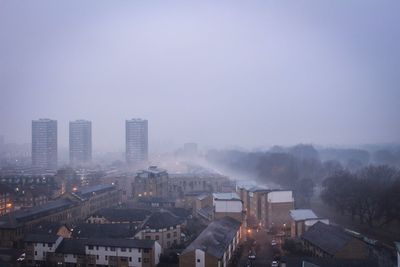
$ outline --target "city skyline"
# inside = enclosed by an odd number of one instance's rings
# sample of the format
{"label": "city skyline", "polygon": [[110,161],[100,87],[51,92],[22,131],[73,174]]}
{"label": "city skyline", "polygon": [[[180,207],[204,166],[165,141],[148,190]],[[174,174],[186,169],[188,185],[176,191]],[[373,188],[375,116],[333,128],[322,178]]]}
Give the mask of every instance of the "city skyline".
{"label": "city skyline", "polygon": [[[223,147],[236,146],[248,148],[302,143],[350,145],[372,143],[400,142],[400,128],[397,117],[400,112],[398,83],[400,32],[398,11],[399,2],[389,1],[378,2],[290,3],[283,1],[273,3],[257,1],[253,3],[204,2],[181,5],[176,2],[164,3],[113,3],[89,1],[85,3],[65,2],[59,5],[46,1],[22,4],[12,1],[3,1],[0,10],[0,53],[2,60],[0,67],[0,117],[1,133],[10,141],[20,143],[29,142],[29,123],[32,118],[51,117],[59,121],[59,145],[66,147],[68,143],[68,122],[70,118],[86,118],[93,121],[93,144],[103,151],[124,151],[124,127],[120,122],[132,116],[147,118],[153,125],[148,137],[153,149],[177,147],[183,143],[194,141],[206,147]],[[65,10],[81,10],[76,14]]]}

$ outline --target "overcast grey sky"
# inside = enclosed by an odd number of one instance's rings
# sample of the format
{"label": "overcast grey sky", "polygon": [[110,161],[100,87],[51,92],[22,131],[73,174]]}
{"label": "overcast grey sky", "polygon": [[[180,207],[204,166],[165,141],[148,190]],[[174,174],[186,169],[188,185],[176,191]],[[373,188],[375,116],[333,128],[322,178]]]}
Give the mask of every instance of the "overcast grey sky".
{"label": "overcast grey sky", "polygon": [[222,147],[236,145],[251,148],[276,144],[284,145],[297,143],[334,144],[352,144],[400,141],[400,1],[153,1],[0,1],[0,134],[4,134],[7,141],[30,142],[31,120],[46,117],[58,120],[60,146],[67,146],[68,121],[82,118],[93,120],[93,140],[95,149],[124,150],[124,120],[132,118],[145,118],[149,120],[150,147],[171,146],[194,140],[201,145]]}

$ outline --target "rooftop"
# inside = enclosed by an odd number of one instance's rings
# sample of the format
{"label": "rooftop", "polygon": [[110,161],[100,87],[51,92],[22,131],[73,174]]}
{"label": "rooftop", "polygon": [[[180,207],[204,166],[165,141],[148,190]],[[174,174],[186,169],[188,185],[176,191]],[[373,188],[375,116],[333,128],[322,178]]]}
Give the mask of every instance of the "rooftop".
{"label": "rooftop", "polygon": [[135,225],[127,224],[96,224],[82,223],[73,228],[72,235],[73,238],[130,238],[134,236],[136,231]]}
{"label": "rooftop", "polygon": [[151,215],[151,211],[143,209],[123,209],[111,208],[107,208],[99,211],[94,214],[94,215],[101,216],[112,222],[140,222],[145,220],[147,216]]}
{"label": "rooftop", "polygon": [[280,262],[285,262],[287,267],[345,267],[374,267],[378,266],[377,260],[367,259],[348,259],[328,258],[310,257],[288,256],[284,256]]}
{"label": "rooftop", "polygon": [[63,239],[61,243],[57,248],[55,251],[56,253],[67,254],[81,255],[85,255],[85,244],[86,240],[84,239],[71,239],[67,238],[69,239]]}
{"label": "rooftop", "polygon": [[181,253],[183,254],[198,249],[202,250],[214,256],[219,259],[222,258],[224,253],[231,242],[237,233],[240,228],[241,223],[229,217],[225,217],[225,218],[215,221],[209,224],[207,228],[203,230],[199,236]]}
{"label": "rooftop", "polygon": [[143,224],[143,229],[149,228],[152,229],[162,229],[167,228],[178,225],[182,223],[182,220],[168,211],[161,211],[157,212],[154,212]]}
{"label": "rooftop", "polygon": [[213,196],[214,200],[226,200],[241,201],[240,197],[235,193],[213,193]]}
{"label": "rooftop", "polygon": [[115,188],[116,187],[112,185],[102,184],[98,184],[100,185],[89,186],[83,187],[79,189],[75,194],[82,198],[87,198],[91,196],[93,194],[102,193],[104,192]]}
{"label": "rooftop", "polygon": [[25,242],[30,243],[55,243],[59,237],[60,236],[55,235],[37,234],[28,234],[24,239]]}
{"label": "rooftop", "polygon": [[318,247],[322,250],[332,255],[336,254],[339,251],[350,241],[354,238],[353,237],[340,228],[335,226],[324,224],[326,223],[318,222],[309,228],[307,232],[302,235],[302,239],[306,240],[314,245]]}
{"label": "rooftop", "polygon": [[310,209],[298,209],[294,210],[290,210],[290,215],[294,221],[300,221],[308,219],[314,219],[318,218],[314,212]]}
{"label": "rooftop", "polygon": [[75,204],[74,202],[68,199],[61,198],[53,201],[51,201],[39,206],[36,206],[28,210],[21,210],[15,211],[1,217],[0,218],[0,227],[6,228],[7,227],[15,227],[22,223],[58,212],[70,207],[74,206]]}
{"label": "rooftop", "polygon": [[105,238],[91,238],[89,239],[85,239],[85,245],[103,246],[112,247],[134,248],[146,248],[151,249],[153,246],[155,242],[154,240],[141,239],[125,239]]}

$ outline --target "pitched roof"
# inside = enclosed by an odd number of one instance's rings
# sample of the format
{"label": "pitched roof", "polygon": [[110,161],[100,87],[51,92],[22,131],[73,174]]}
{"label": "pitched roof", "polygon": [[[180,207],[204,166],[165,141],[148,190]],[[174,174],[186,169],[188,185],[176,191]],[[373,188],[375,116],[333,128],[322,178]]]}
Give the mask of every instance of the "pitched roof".
{"label": "pitched roof", "polygon": [[29,234],[25,236],[24,241],[28,243],[55,243],[58,238],[60,238],[59,236],[55,235],[37,234]]}
{"label": "pitched roof", "polygon": [[140,222],[145,220],[147,216],[151,215],[151,211],[143,209],[123,209],[111,208],[107,208],[99,211],[94,214],[95,215],[103,216],[104,217],[108,220],[114,222]]}
{"label": "pitched roof", "polygon": [[299,221],[309,219],[314,219],[318,218],[316,214],[310,209],[298,209],[294,210],[290,210],[290,215],[294,221]]}
{"label": "pitched roof", "polygon": [[153,229],[162,229],[171,227],[182,223],[182,220],[168,211],[157,211],[159,212],[154,212],[143,224],[144,229],[148,228]]}
{"label": "pitched roof", "polygon": [[150,249],[154,247],[153,246],[155,242],[154,240],[140,239],[125,239],[105,238],[92,238],[88,239],[84,239],[85,241],[85,245],[102,246],[114,247],[135,248],[146,248]]}
{"label": "pitched roof", "polygon": [[75,205],[73,201],[65,198],[61,198],[56,200],[48,202],[42,205],[33,207],[33,208],[26,210],[21,210],[15,211],[10,213],[5,216],[0,217],[0,222],[1,220],[0,226],[3,228],[11,227],[15,227],[22,223],[54,213],[64,210]]}
{"label": "pitched roof", "polygon": [[321,267],[374,267],[378,266],[378,262],[374,259],[347,259],[329,258],[311,257],[305,256],[307,257],[295,256],[285,256],[281,258],[281,262],[285,262],[287,267],[312,267],[316,266]]}
{"label": "pitched roof", "polygon": [[326,224],[322,222],[318,222],[309,228],[307,232],[302,235],[302,239],[306,240],[319,248],[324,251],[332,255],[336,254],[339,251],[350,241],[354,238],[353,237],[338,227]]}
{"label": "pitched roof", "polygon": [[29,232],[31,233],[34,234],[57,234],[57,233],[62,226],[64,226],[66,225],[59,222],[41,222],[41,223],[32,228],[33,229]]}
{"label": "pitched roof", "polygon": [[135,229],[135,225],[131,224],[94,224],[82,223],[73,228],[72,235],[73,238],[128,238],[133,237],[136,231]]}
{"label": "pitched roof", "polygon": [[190,252],[197,249],[200,249],[214,256],[219,259],[221,258],[229,245],[230,244],[240,228],[241,223],[232,218],[228,217],[224,217],[224,218],[213,222],[208,225],[201,233],[182,253],[183,254]]}
{"label": "pitched roof", "polygon": [[63,239],[61,243],[57,248],[55,251],[55,253],[67,254],[84,255],[85,255],[85,241],[87,240],[81,239],[71,239],[67,238],[69,239]]}
{"label": "pitched roof", "polygon": [[99,185],[89,186],[83,187],[78,190],[75,194],[82,198],[87,198],[93,195],[94,194],[96,194],[108,191],[116,188],[115,187],[114,185],[101,184],[97,184]]}

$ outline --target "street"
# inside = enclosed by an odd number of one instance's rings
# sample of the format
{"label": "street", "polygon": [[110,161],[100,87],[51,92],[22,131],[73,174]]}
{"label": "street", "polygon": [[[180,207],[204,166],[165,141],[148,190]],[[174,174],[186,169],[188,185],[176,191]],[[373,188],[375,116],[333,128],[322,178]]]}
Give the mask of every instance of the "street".
{"label": "street", "polygon": [[[257,231],[252,229],[248,236],[249,241],[244,243],[244,247],[243,252],[237,265],[239,267],[249,266],[254,267],[262,267],[269,266],[273,260],[274,255],[273,254],[273,249],[271,243],[272,237],[267,234],[266,230],[261,230]],[[255,252],[255,259],[249,260],[248,256],[250,251]]]}

